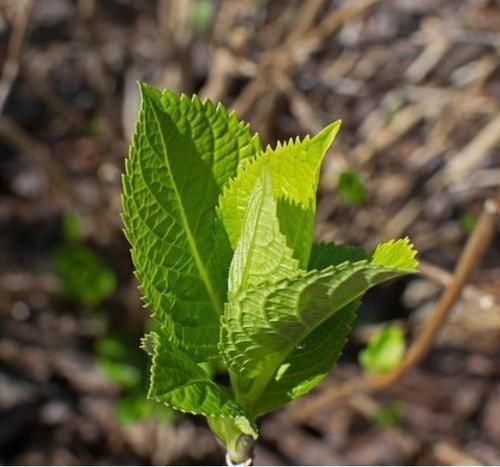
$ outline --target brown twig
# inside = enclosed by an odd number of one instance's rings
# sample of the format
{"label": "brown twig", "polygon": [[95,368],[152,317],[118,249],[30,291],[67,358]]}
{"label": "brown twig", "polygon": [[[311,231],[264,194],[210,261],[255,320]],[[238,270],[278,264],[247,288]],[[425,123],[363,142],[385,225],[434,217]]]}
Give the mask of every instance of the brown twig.
{"label": "brown twig", "polygon": [[[420,273],[427,279],[446,288],[453,279],[453,275],[446,270],[433,264],[421,261],[419,267]],[[496,301],[494,296],[479,286],[472,284],[468,284],[463,289],[463,297],[467,299],[473,299],[478,301],[480,307],[485,309],[494,310]]]}
{"label": "brown twig", "polygon": [[437,441],[432,447],[432,454],[434,455],[441,465],[485,465],[477,459],[461,449],[453,445],[446,441]]}
{"label": "brown twig", "polygon": [[8,97],[19,72],[21,58],[21,54],[28,26],[31,8],[32,4],[31,0],[27,0],[15,5],[13,12],[12,27],[12,32],[8,43],[7,56],[2,69],[2,74],[0,82],[0,114],[2,113]]}
{"label": "brown twig", "polygon": [[296,421],[304,421],[313,415],[324,410],[334,402],[359,391],[378,391],[391,385],[410,369],[420,362],[427,354],[435,337],[445,321],[452,307],[460,296],[461,292],[469,278],[482,259],[493,237],[495,226],[495,218],[500,209],[497,201],[487,200],[482,213],[460,257],[451,280],[424,324],[418,336],[408,350],[402,362],[393,370],[385,374],[372,376],[363,376],[335,387],[329,388],[317,397],[293,409],[291,415]]}

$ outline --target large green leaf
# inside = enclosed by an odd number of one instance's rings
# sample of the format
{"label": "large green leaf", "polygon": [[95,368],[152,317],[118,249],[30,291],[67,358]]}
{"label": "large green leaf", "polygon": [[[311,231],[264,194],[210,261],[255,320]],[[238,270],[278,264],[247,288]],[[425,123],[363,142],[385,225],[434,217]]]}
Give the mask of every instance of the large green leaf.
{"label": "large green leaf", "polygon": [[311,138],[291,140],[286,144],[278,143],[275,149],[269,147],[257,158],[243,162],[236,176],[225,188],[219,204],[218,212],[233,248],[235,248],[241,235],[243,222],[248,205],[250,195],[258,178],[264,169],[269,170],[274,198],[278,200],[278,213],[281,230],[301,267],[306,268],[309,257],[315,211],[316,191],[321,163],[328,148],[339,130],[340,122],[336,121]]}
{"label": "large green leaf", "polygon": [[214,382],[202,367],[192,360],[190,356],[173,347],[166,337],[152,332],[148,337],[149,343],[154,342],[151,373],[151,379],[148,397],[178,410],[213,418],[226,418],[232,420],[241,432],[255,438],[257,434],[257,430],[254,424],[243,409],[219,386]]}
{"label": "large green leaf", "polygon": [[[239,390],[244,392],[238,398],[249,406],[263,394],[266,388],[290,353],[314,330],[341,309],[358,298],[370,287],[381,282],[415,270],[414,250],[403,240],[387,246],[380,246],[374,254],[371,261],[344,262],[336,266],[331,266],[321,271],[299,272],[293,277],[247,289],[233,296],[226,306],[221,333],[221,347],[225,362],[230,369],[246,378],[245,384],[239,384]],[[393,262],[392,249],[399,250],[398,259]]]}
{"label": "large green leaf", "polygon": [[234,115],[229,113],[220,105],[216,107],[209,101],[202,103],[196,96],[189,100],[186,96],[179,97],[168,91],[160,92],[146,85],[140,84],[142,100],[137,127],[126,164],[126,173],[123,178],[123,217],[126,235],[132,246],[132,257],[146,304],[160,323],[174,345],[186,351],[198,361],[217,358],[219,315],[223,312],[227,283],[226,270],[231,249],[227,239],[218,231],[218,245],[216,250],[214,233],[218,220],[215,215],[215,209],[223,185],[234,175],[239,164],[246,159],[254,157],[260,150],[259,140]]}

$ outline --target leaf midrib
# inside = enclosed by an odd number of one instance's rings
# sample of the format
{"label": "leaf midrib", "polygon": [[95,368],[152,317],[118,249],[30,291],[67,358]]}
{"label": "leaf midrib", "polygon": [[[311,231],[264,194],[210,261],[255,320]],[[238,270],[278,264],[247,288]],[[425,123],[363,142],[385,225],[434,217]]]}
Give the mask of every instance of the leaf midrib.
{"label": "leaf midrib", "polygon": [[223,314],[223,305],[211,282],[210,277],[200,256],[196,242],[192,234],[176,182],[173,176],[167,154],[168,154],[166,141],[157,113],[156,104],[151,105],[152,112],[158,129],[160,134],[160,138],[164,154],[164,160],[167,167],[172,186],[178,206],[182,225],[183,225],[192,254],[201,277],[205,285],[213,307],[218,315]]}
{"label": "leaf midrib", "polygon": [[[266,184],[263,184],[260,199],[258,199],[257,213],[255,221],[253,227],[249,247],[243,268],[243,271],[241,277],[240,284],[238,284],[236,290],[232,291],[235,293],[242,289],[246,287],[248,279],[250,272],[252,261],[254,254],[255,242],[257,241],[256,237],[256,231],[258,230],[260,218],[262,214],[262,208],[265,201],[266,192],[267,188]],[[243,221],[243,225],[246,223]],[[243,235],[239,238],[243,238]]]}

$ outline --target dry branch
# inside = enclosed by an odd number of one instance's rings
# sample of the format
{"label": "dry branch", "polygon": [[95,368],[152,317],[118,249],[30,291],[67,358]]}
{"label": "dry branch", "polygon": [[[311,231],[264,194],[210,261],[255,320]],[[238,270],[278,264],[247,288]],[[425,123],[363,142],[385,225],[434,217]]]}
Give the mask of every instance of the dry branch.
{"label": "dry branch", "polygon": [[2,74],[0,82],[0,114],[3,113],[4,107],[13,85],[18,75],[20,66],[22,49],[27,31],[32,4],[31,0],[25,0],[24,2],[20,2],[13,7],[12,32],[8,43],[7,52],[7,56],[2,69]]}

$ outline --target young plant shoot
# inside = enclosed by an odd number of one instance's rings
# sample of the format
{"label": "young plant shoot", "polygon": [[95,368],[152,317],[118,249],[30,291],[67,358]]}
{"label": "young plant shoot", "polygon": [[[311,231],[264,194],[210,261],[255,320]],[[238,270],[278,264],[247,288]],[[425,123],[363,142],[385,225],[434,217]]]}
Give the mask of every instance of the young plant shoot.
{"label": "young plant shoot", "polygon": [[[408,239],[385,242],[368,255],[356,247],[312,242],[316,194],[321,163],[341,125],[337,120],[315,135],[262,149],[258,135],[221,105],[156,89],[140,83],[142,100],[137,124],[123,178],[123,220],[144,302],[158,324],[157,331],[144,337],[144,347],[152,356],[149,397],[181,411],[205,416],[212,430],[225,445],[231,461],[239,463],[247,459],[258,436],[257,419],[299,397],[313,389],[334,365],[345,343],[362,296],[371,286],[416,270],[415,252]],[[216,382],[207,367],[225,368],[229,376],[229,387]]]}

